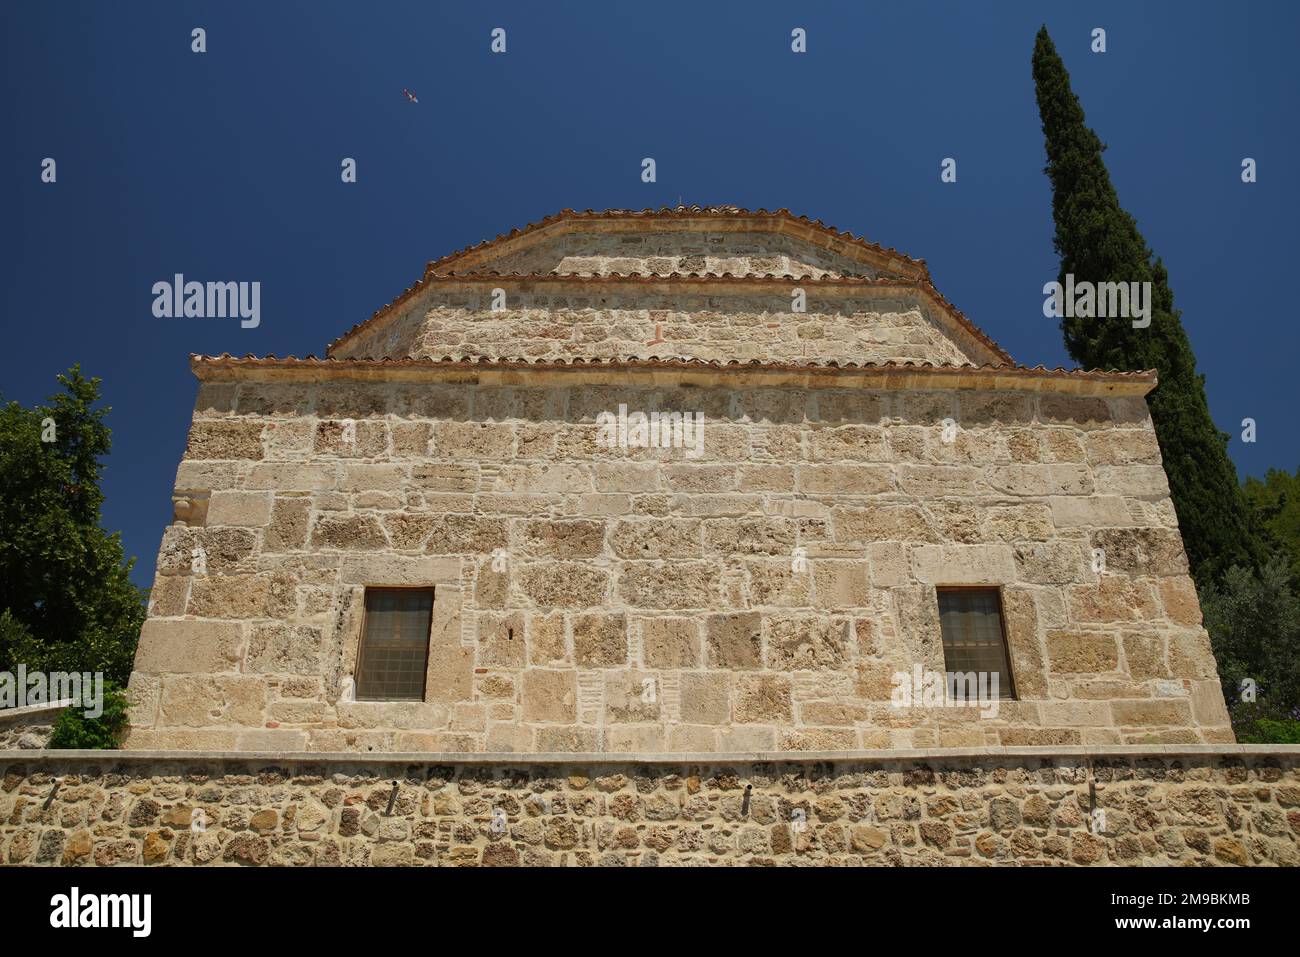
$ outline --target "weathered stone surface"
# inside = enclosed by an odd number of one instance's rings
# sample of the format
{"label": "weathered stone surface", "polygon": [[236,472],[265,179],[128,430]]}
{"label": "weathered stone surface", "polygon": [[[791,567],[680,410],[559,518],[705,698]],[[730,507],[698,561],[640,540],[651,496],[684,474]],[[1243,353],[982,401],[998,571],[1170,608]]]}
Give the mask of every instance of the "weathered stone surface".
{"label": "weathered stone surface", "polygon": [[533,615],[529,623],[529,640],[528,644],[530,663],[535,665],[567,660],[566,621],[563,613],[557,613]]}
{"label": "weathered stone surface", "polygon": [[575,662],[582,667],[610,667],[626,665],[628,659],[627,630],[626,618],[622,615],[587,614],[574,617],[572,626]]}
{"label": "weathered stone surface", "polygon": [[716,564],[705,562],[624,562],[621,568],[617,588],[618,599],[629,606],[648,609],[694,609],[714,607],[719,602],[720,570]]}
{"label": "weathered stone surface", "polygon": [[287,575],[251,575],[198,576],[191,581],[189,600],[186,609],[188,614],[204,618],[257,619],[266,618],[291,618],[296,615],[295,580]]}
{"label": "weathered stone surface", "polygon": [[425,545],[438,522],[438,516],[431,513],[420,513],[400,512],[385,515],[382,520],[383,527],[393,548],[399,550],[419,550]]}
{"label": "weathered stone surface", "polygon": [[1099,398],[1059,395],[1043,395],[1038,400],[1040,421],[1073,426],[1085,429],[1103,427],[1110,424],[1112,418],[1111,413],[1105,401]]}
{"label": "weathered stone surface", "polygon": [[605,526],[603,522],[584,520],[560,520],[556,521],[538,520],[528,522],[524,528],[524,547],[529,553],[561,559],[583,559],[596,557],[604,551]]}
{"label": "weathered stone surface", "polygon": [[723,725],[728,723],[730,716],[730,697],[731,675],[724,671],[711,672],[684,672],[681,678],[680,699],[681,720],[688,725]]}
{"label": "weathered stone surface", "polygon": [[242,623],[167,619],[149,619],[144,625],[135,661],[135,671],[147,674],[178,673],[208,673],[236,670],[243,651],[244,631]]}
{"label": "weathered stone surface", "polygon": [[758,675],[737,675],[736,680],[733,714],[735,720],[740,723],[756,723],[789,724],[792,719],[791,687],[789,679],[779,675],[762,674]]}
{"label": "weathered stone surface", "polygon": [[1150,528],[1102,529],[1092,534],[1092,546],[1103,551],[1107,568],[1133,575],[1150,575],[1157,576],[1186,575],[1187,562],[1177,530]]}
{"label": "weathered stone surface", "polygon": [[159,719],[172,726],[207,727],[215,725],[259,725],[263,722],[267,689],[260,679],[250,676],[172,675],[163,680]]}
{"label": "weathered stone surface", "polygon": [[[607,726],[612,724],[657,722],[661,714],[661,689],[656,678],[644,672],[605,672],[604,681],[605,722]],[[659,734],[652,733],[649,740],[653,743],[658,742]]]}
{"label": "weathered stone surface", "polygon": [[938,535],[920,507],[915,505],[882,505],[860,508],[834,508],[833,519],[837,541],[850,542],[881,542],[885,541],[918,542],[938,542]]}
{"label": "weathered stone surface", "polygon": [[528,658],[524,615],[520,611],[508,614],[482,613],[478,620],[478,653],[477,660],[480,667],[515,669],[523,669]]}
{"label": "weathered stone surface", "polygon": [[261,459],[263,455],[261,440],[264,423],[257,421],[196,420],[191,427],[186,455],[192,459]]}
{"label": "weathered stone surface", "polygon": [[1118,651],[1115,637],[1104,634],[1076,631],[1050,631],[1047,635],[1047,646],[1051,670],[1060,673],[1098,673],[1114,671],[1118,666]]}
{"label": "weathered stone surface", "polygon": [[[970,747],[999,743],[1219,742],[1231,739],[1159,452],[1139,381],[989,373],[976,367],[1005,361],[914,285],[906,264],[843,239],[722,221],[731,213],[654,224],[602,217],[598,229],[516,236],[507,251],[484,246],[475,260],[501,270],[506,309],[474,283],[423,284],[402,309],[341,338],[324,365],[197,363],[200,389],[132,683],[132,747],[506,750],[708,751],[720,749]],[[947,667],[939,592],[969,586],[998,591],[1016,700],[1003,702],[996,718],[890,703],[894,675]],[[372,587],[433,590],[424,702],[350,702]],[[792,320],[787,303],[749,282],[586,283],[593,274],[756,271],[772,275],[910,280],[827,286]],[[999,858],[1017,836],[948,820],[911,840],[934,855]],[[655,413],[669,416],[654,445],[609,438],[608,416],[628,422]],[[539,359],[534,365],[357,363],[345,360],[443,356]],[[175,677],[248,678],[249,708],[227,682],[198,683],[188,708]],[[657,367],[603,365],[615,356],[696,358]],[[771,848],[766,824],[757,837],[732,829],[707,839]],[[508,851],[475,847],[460,863],[511,862]],[[271,841],[268,862],[296,864],[304,850]],[[1053,860],[1094,853],[1094,844],[1064,842]],[[590,833],[592,861],[613,846],[611,835]],[[564,278],[532,284],[507,277],[532,271]],[[0,741],[40,743],[35,730],[0,736]],[[430,835],[421,856],[452,856]],[[149,855],[179,846],[158,832]],[[798,362],[797,374],[750,363]],[[1109,704],[1156,701],[1149,713]],[[818,843],[848,849],[847,831]]]}
{"label": "weathered stone surface", "polygon": [[791,616],[770,618],[769,666],[780,671],[823,670],[840,670],[850,659],[850,624],[848,619],[806,616]]}
{"label": "weathered stone surface", "polygon": [[640,623],[643,663],[650,668],[694,668],[701,662],[701,642],[698,622],[692,618],[655,617],[642,619]]}
{"label": "weathered stone surface", "polygon": [[936,546],[924,545],[913,548],[912,557],[916,580],[924,583],[945,584],[992,584],[1017,580],[1012,548],[1004,545],[956,545]]}
{"label": "weathered stone surface", "polygon": [[[525,757],[511,766],[328,763],[267,767],[264,760],[212,766],[152,760],[130,775],[107,775],[84,759],[65,759],[46,769],[3,762],[0,769],[9,794],[46,793],[50,777],[77,783],[55,793],[51,814],[42,814],[41,802],[15,803],[0,821],[0,858],[11,864],[279,864],[464,865],[574,864],[575,856],[600,847],[613,866],[653,851],[665,864],[889,864],[1258,865],[1297,865],[1297,836],[1287,814],[1300,804],[1300,778],[1294,753],[1167,755],[1092,758],[1071,757],[799,762],[794,758],[765,765],[630,765],[612,759],[593,766],[531,765]],[[1108,812],[1108,826],[1094,835],[1087,812],[1092,795]],[[753,699],[758,710],[781,707],[782,689],[763,688]],[[800,745],[834,739],[834,728],[790,740]],[[1249,802],[1223,802],[1228,789],[1249,789]],[[483,824],[495,812],[506,818],[502,832]],[[390,780],[400,782],[392,813],[387,813]],[[204,810],[205,829],[190,831],[196,808]],[[960,851],[963,835],[973,840],[978,857]],[[1130,813],[1149,840],[1134,842]],[[761,687],[768,676],[746,675],[741,681]],[[538,848],[556,856],[536,858]]]}
{"label": "weathered stone surface", "polygon": [[1066,593],[1067,605],[1074,620],[1083,622],[1149,621],[1157,617],[1155,601],[1149,584],[1120,575],[1105,574],[1101,576],[1095,585],[1079,585],[1069,588]]}
{"label": "weathered stone surface", "polygon": [[1185,726],[1190,722],[1189,703],[1185,700],[1155,700],[1151,701],[1117,701],[1110,703],[1115,725],[1123,726],[1137,725],[1142,726],[1155,725],[1172,726]]}
{"label": "weathered stone surface", "polygon": [[524,673],[522,695],[523,717],[525,721],[572,723],[577,717],[577,695],[576,672],[535,669]]}
{"label": "weathered stone surface", "polygon": [[426,700],[431,702],[448,703],[471,700],[473,692],[474,648],[457,645],[431,645],[429,655],[429,665],[426,682]]}
{"label": "weathered stone surface", "polygon": [[520,587],[527,596],[539,606],[569,607],[580,608],[604,605],[610,577],[603,570],[576,563],[528,564],[519,573]]}
{"label": "weathered stone surface", "polygon": [[430,554],[489,554],[495,549],[507,545],[507,524],[502,518],[489,519],[473,515],[441,515],[434,517],[425,548]]}
{"label": "weathered stone surface", "polygon": [[207,525],[263,526],[269,523],[272,505],[272,495],[268,492],[243,492],[218,490],[212,493],[209,503],[207,517]]}
{"label": "weathered stone surface", "polygon": [[357,549],[378,549],[387,547],[388,542],[374,516],[358,516],[344,517],[324,517],[317,521],[312,531],[312,543],[314,547],[352,550]]}
{"label": "weathered stone surface", "polygon": [[320,656],[323,638],[319,628],[303,625],[295,626],[273,623],[253,625],[250,630],[249,648],[245,658],[245,670],[254,673],[266,673],[308,675],[317,675],[320,671]]}
{"label": "weathered stone surface", "polygon": [[705,622],[708,664],[712,667],[736,670],[760,668],[762,663],[761,617],[755,613],[711,616]]}
{"label": "weathered stone surface", "polygon": [[264,537],[264,549],[270,552],[279,552],[300,549],[305,546],[309,527],[310,501],[305,498],[293,498],[277,497],[274,501],[268,527]]}

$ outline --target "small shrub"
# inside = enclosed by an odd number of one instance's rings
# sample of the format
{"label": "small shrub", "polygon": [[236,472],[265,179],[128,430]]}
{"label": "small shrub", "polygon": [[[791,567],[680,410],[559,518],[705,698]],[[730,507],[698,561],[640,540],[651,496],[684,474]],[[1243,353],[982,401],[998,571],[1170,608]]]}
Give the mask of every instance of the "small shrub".
{"label": "small shrub", "polygon": [[61,713],[55,722],[53,731],[47,747],[53,749],[116,749],[119,745],[120,736],[126,728],[129,720],[127,699],[125,693],[109,680],[105,680],[103,687],[103,711],[97,718],[86,717],[86,708],[92,706],[91,694],[93,689],[83,688],[83,701],[69,707]]}
{"label": "small shrub", "polygon": [[1265,718],[1259,720],[1256,726],[1259,736],[1242,743],[1257,743],[1300,744],[1300,720],[1292,719],[1269,719]]}
{"label": "small shrub", "polygon": [[1238,742],[1245,744],[1287,744],[1300,743],[1300,708],[1294,708],[1289,711],[1282,711],[1259,702],[1239,702],[1230,708],[1232,726]]}

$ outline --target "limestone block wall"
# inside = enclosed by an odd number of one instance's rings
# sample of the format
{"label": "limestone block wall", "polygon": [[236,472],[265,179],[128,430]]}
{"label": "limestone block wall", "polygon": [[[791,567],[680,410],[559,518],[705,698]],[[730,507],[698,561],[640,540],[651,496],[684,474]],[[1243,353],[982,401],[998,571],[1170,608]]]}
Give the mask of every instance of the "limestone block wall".
{"label": "limestone block wall", "polygon": [[[711,388],[523,376],[515,383],[353,380],[307,370],[318,382],[229,370],[206,373],[176,488],[178,521],[166,530],[131,685],[134,707],[128,748],[356,751],[672,752],[1207,742],[1233,740],[1144,400],[969,390],[905,391],[727,388],[723,377]],[[965,709],[894,707],[889,700],[896,671],[944,670],[935,586],[983,583],[1000,587],[1017,693],[990,718]],[[425,701],[388,703],[343,700],[343,679],[354,672],[365,586],[422,585],[436,589]],[[703,451],[602,447],[596,417],[619,408],[703,413]]]}
{"label": "limestone block wall", "polygon": [[1300,749],[1282,747],[1187,754],[1147,753],[873,757],[647,763],[577,760],[482,764],[439,759],[231,759],[211,755],[123,760],[111,755],[73,757],[0,754],[0,862],[7,865],[158,866],[350,865],[403,866],[1139,865],[1296,866],[1300,863]]}
{"label": "limestone block wall", "polygon": [[[341,343],[331,354],[341,358],[400,356],[478,356],[541,359],[570,359],[575,357],[682,356],[720,362],[757,359],[767,362],[814,360],[839,363],[928,362],[934,364],[981,364],[992,360],[986,348],[963,341],[930,304],[898,287],[851,292],[806,288],[806,312],[792,312],[792,285],[772,285],[759,291],[739,292],[702,284],[695,290],[637,285],[610,288],[500,280],[442,289],[415,298],[392,318]],[[502,290],[504,308],[493,311],[493,289]]]}

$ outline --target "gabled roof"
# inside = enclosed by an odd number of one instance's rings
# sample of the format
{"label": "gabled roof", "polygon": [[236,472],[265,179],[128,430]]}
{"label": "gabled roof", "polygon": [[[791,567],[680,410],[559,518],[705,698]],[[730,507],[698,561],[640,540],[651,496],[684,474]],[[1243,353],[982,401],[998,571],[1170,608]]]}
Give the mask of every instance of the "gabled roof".
{"label": "gabled roof", "polygon": [[[836,287],[892,287],[917,291],[934,305],[938,313],[988,351],[998,364],[1015,365],[1013,358],[942,296],[934,286],[925,262],[802,216],[796,216],[786,209],[752,211],[733,206],[680,206],[638,210],[617,209],[577,211],[566,209],[527,226],[468,247],[428,263],[420,280],[364,321],[356,325],[328,345],[327,355],[362,331],[374,328],[419,294],[439,284],[461,282],[574,282],[586,284],[649,283],[672,285],[708,281],[714,283],[760,283],[813,288]],[[595,230],[618,232],[657,228],[670,229],[694,225],[714,231],[758,231],[795,237],[896,278],[873,278],[849,276],[824,278],[777,276],[767,274],[689,273],[582,276],[547,273],[505,274],[492,270],[489,263],[562,234]]]}
{"label": "gabled roof", "polygon": [[912,258],[892,248],[884,247],[804,216],[796,216],[787,209],[750,211],[736,206],[679,206],[640,210],[618,209],[576,211],[566,209],[523,227],[467,247],[429,263],[424,277],[479,271],[476,267],[490,255],[495,256],[517,252],[542,240],[598,226],[615,231],[646,228],[648,224],[673,227],[689,224],[702,224],[713,230],[752,229],[795,237],[877,269],[896,274],[900,278],[931,280],[924,260]]}

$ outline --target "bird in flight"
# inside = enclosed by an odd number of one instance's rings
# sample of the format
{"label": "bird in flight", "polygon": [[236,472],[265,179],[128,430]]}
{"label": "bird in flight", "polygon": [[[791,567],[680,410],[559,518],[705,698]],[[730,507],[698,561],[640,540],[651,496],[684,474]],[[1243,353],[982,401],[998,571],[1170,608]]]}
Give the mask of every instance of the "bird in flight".
{"label": "bird in flight", "polygon": [[414,103],[418,103],[418,99],[414,93],[408,89],[404,88],[402,92],[410,102]]}

